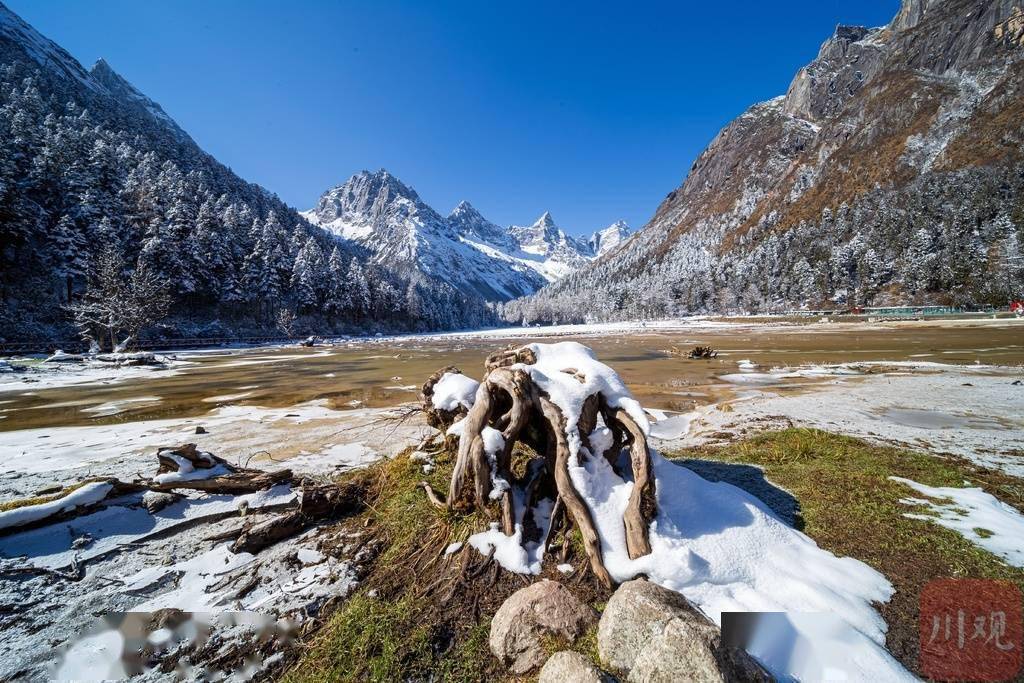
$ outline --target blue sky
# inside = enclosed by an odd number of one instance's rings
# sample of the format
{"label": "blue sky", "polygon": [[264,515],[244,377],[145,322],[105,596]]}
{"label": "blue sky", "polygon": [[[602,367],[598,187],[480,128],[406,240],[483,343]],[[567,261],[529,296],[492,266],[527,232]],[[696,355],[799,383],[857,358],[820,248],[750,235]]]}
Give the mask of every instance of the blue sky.
{"label": "blue sky", "polygon": [[721,127],[751,104],[784,93],[795,71],[813,58],[837,23],[882,25],[898,11],[899,0],[814,0],[706,2],[446,2],[213,0],[4,0],[8,6],[88,66],[100,57],[167,110],[199,144],[246,179],[260,183],[300,210],[312,206],[320,193],[361,169],[388,168],[443,214],[465,198],[496,224],[527,223],[547,209],[566,230],[579,235],[623,218],[637,228],[650,218],[663,196],[679,185],[694,159]]}

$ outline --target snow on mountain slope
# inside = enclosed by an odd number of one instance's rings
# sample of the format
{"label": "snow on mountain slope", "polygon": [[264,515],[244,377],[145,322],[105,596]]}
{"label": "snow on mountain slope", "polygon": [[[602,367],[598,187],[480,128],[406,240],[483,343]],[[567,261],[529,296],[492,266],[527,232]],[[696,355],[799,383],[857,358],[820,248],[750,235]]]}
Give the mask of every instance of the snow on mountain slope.
{"label": "snow on mountain slope", "polygon": [[454,222],[450,222],[421,200],[415,191],[384,170],[374,173],[363,171],[323,195],[315,208],[303,214],[312,222],[344,238],[355,241],[372,253],[371,261],[405,275],[417,273],[442,280],[464,292],[476,294],[493,301],[503,301],[530,293],[546,282],[523,264],[501,257],[501,245],[491,245],[487,242],[497,234],[467,203],[463,210],[465,222],[473,224],[464,238]]}
{"label": "snow on mountain slope", "polygon": [[0,2],[0,36],[21,46],[29,56],[43,68],[73,79],[92,90],[97,86],[78,62],[69,53],[54,42],[43,36]]}
{"label": "snow on mountain slope", "polygon": [[179,140],[192,141],[188,135],[163,109],[160,105],[145,95],[120,75],[114,71],[104,59],[100,58],[94,65],[89,73],[90,78],[104,87],[121,102],[132,105],[136,108],[141,110],[174,133]]}
{"label": "snow on mountain slope", "polygon": [[594,256],[599,257],[612,250],[628,238],[632,233],[627,223],[620,220],[605,228],[594,233],[588,240],[588,244]]}
{"label": "snow on mountain slope", "polygon": [[522,258],[528,262],[549,281],[554,281],[580,268],[592,259],[593,255],[588,244],[571,237],[556,225],[550,213],[546,212],[530,226],[510,226],[508,232],[518,244]]}
{"label": "snow on mountain slope", "polygon": [[343,238],[353,241],[371,251],[373,261],[407,274],[412,271],[443,280],[465,292],[478,294],[491,301],[502,301],[528,294],[578,269],[612,247],[629,232],[623,221],[594,234],[586,240],[570,237],[555,224],[548,212],[531,225],[503,228],[489,221],[467,201],[460,202],[446,218],[421,200],[417,193],[385,170],[374,172],[363,171],[322,195],[315,208],[301,214],[311,222]]}
{"label": "snow on mountain slope", "polygon": [[[757,312],[912,304],[1003,306],[1024,295],[1024,143],[1024,23],[1020,0],[902,0],[900,11],[888,26],[876,28],[841,25],[821,44],[816,58],[796,72],[785,95],[753,105],[721,130],[695,160],[681,186],[669,192],[639,236],[586,267],[505,310],[508,321],[585,321],[672,317],[703,312]],[[611,302],[598,311],[579,302]]]}

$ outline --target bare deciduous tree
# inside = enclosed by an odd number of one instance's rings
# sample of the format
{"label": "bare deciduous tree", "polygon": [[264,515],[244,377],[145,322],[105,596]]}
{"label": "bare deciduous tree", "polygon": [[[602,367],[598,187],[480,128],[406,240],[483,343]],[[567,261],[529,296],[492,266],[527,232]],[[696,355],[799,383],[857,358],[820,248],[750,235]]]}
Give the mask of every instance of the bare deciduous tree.
{"label": "bare deciduous tree", "polygon": [[166,286],[150,269],[140,266],[127,275],[124,260],[116,249],[107,247],[94,259],[89,275],[87,289],[79,300],[71,303],[69,307],[84,338],[98,342],[101,348],[107,340],[112,350],[118,348],[117,339],[122,337],[126,341],[135,339],[141,330],[165,317],[171,304],[171,299]]}
{"label": "bare deciduous tree", "polygon": [[279,311],[276,322],[277,328],[287,336],[294,337],[296,318],[294,312],[288,308],[284,308]]}

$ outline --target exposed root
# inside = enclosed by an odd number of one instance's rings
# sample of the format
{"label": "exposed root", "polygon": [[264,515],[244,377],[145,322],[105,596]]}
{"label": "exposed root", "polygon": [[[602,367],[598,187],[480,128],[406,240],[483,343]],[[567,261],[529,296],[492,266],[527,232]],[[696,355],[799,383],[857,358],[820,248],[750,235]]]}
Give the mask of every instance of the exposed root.
{"label": "exposed root", "polygon": [[447,509],[447,504],[443,499],[442,500],[427,481],[421,481],[418,486],[424,489],[429,502],[439,509]]}

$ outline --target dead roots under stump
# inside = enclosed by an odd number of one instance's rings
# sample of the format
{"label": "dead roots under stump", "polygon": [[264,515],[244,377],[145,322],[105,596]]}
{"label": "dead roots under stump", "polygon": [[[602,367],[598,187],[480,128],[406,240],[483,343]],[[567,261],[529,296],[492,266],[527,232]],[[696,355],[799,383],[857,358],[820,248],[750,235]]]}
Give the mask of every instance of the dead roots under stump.
{"label": "dead roots under stump", "polygon": [[[550,522],[552,530],[562,522],[562,515],[579,529],[592,571],[602,584],[609,587],[614,583],[604,564],[599,534],[587,504],[577,489],[569,473],[571,453],[565,415],[522,366],[538,362],[531,348],[508,348],[486,359],[486,374],[477,391],[474,401],[463,420],[456,461],[445,500],[426,483],[420,483],[433,505],[458,511],[474,507],[487,512],[497,501],[501,530],[511,536],[519,523],[523,528],[523,542],[541,543],[544,532],[534,514],[539,500],[556,500]],[[607,397],[596,391],[587,397],[577,423],[581,447],[575,456],[580,464],[586,457],[603,457],[619,472],[622,449],[629,448],[629,466],[634,484],[623,518],[628,556],[635,559],[652,552],[647,531],[655,513],[655,485],[645,433],[626,411],[611,405]],[[433,375],[423,387],[423,404],[429,423],[443,430],[458,416],[434,410],[431,400],[434,386],[446,372],[459,372],[447,367]],[[525,444],[540,456],[529,461],[521,478],[512,472],[512,454],[517,443]],[[603,453],[594,452],[588,438],[602,421],[610,431],[614,442]],[[566,368],[561,371],[573,381],[585,383],[586,379],[576,368]],[[499,431],[504,444],[489,451],[497,441],[488,430]],[[522,495],[512,495],[514,486]],[[523,509],[516,509],[518,499]]]}

